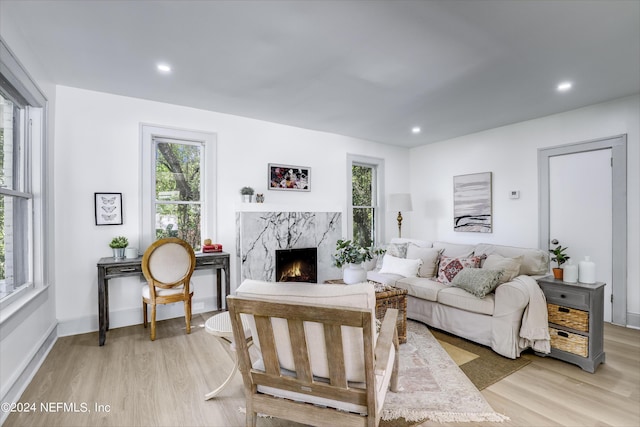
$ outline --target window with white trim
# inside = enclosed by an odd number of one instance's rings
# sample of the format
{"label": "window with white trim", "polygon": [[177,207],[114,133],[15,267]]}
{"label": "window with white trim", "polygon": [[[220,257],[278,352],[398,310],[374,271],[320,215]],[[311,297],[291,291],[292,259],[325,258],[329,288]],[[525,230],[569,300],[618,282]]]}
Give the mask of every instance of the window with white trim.
{"label": "window with white trim", "polygon": [[348,207],[348,225],[350,237],[356,243],[364,247],[376,246],[382,241],[384,233],[382,224],[383,214],[381,203],[382,186],[384,170],[384,159],[353,155],[348,155]]}
{"label": "window with white trim", "polygon": [[143,161],[142,190],[142,231],[141,242],[145,248],[154,241],[166,237],[178,237],[188,242],[196,251],[200,250],[204,239],[209,238],[215,239],[215,194],[216,190],[214,165],[216,146],[215,135],[208,133],[180,130],[147,125],[142,125],[142,157]]}
{"label": "window with white trim", "polygon": [[[46,164],[43,157],[45,121],[44,108],[46,104],[46,99],[10,50],[0,38],[0,310],[17,300],[18,296],[28,289],[33,288],[36,274],[38,283],[43,284],[47,281],[48,261],[43,251],[48,230],[44,223],[42,215],[46,193],[43,188],[42,178],[45,174]],[[34,257],[38,258],[38,270],[34,272]],[[40,233],[35,236],[34,229],[36,220]],[[32,170],[33,163],[40,166],[41,170]],[[36,191],[40,196],[34,198]]]}

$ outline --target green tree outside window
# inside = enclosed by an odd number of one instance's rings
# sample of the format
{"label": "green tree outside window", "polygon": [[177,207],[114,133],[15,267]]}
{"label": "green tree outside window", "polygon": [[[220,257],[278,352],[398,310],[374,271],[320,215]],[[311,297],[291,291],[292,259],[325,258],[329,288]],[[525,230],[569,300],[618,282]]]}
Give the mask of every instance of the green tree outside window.
{"label": "green tree outside window", "polygon": [[197,144],[157,142],[156,147],[156,181],[155,185],[156,193],[156,239],[167,237],[177,237],[186,241],[196,250],[201,249],[201,213],[202,209],[201,190],[201,178],[200,174],[202,157],[201,147]]}
{"label": "green tree outside window", "polygon": [[353,241],[362,247],[370,247],[374,245],[375,222],[374,207],[375,200],[374,177],[375,170],[372,166],[354,164],[352,167],[352,196],[353,218]]}

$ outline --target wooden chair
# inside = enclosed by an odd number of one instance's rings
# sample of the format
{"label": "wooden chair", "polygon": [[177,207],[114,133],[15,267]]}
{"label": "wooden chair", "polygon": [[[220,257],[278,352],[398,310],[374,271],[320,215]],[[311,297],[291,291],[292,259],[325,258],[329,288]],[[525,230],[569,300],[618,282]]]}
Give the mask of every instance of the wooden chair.
{"label": "wooden chair", "polygon": [[148,284],[143,287],[142,294],[144,327],[147,328],[147,305],[151,305],[151,328],[150,335],[151,341],[155,340],[156,334],[156,304],[168,304],[183,301],[185,310],[186,332],[190,334],[191,324],[191,301],[193,294],[190,290],[190,282],[196,263],[195,255],[192,247],[186,242],[178,238],[165,238],[156,241],[150,245],[143,255],[142,264],[142,270]]}
{"label": "wooden chair", "polygon": [[[398,362],[397,310],[389,308],[377,335],[374,313],[375,297],[373,286],[369,284],[343,286],[329,285],[296,285],[304,292],[312,292],[318,287],[347,288],[369,286],[367,307],[351,307],[300,302],[298,296],[284,295],[277,290],[265,289],[265,298],[243,295],[245,283],[237,289],[237,295],[227,299],[246,397],[246,426],[255,426],[258,413],[316,426],[378,426],[387,388],[397,389]],[[255,348],[260,356],[251,361],[245,329],[240,318],[247,315]],[[336,305],[346,298],[336,298]]]}

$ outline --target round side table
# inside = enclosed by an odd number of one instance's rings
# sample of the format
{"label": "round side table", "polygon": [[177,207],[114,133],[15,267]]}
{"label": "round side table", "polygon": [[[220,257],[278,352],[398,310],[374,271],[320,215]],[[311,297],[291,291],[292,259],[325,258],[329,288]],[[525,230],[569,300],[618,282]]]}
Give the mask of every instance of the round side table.
{"label": "round side table", "polygon": [[[233,342],[233,332],[231,324],[230,315],[228,311],[225,311],[214,315],[205,322],[205,330],[212,335],[220,340],[223,345],[230,345],[231,351],[235,353],[235,345]],[[205,395],[205,400],[211,399],[220,393],[232,380],[238,369],[238,359],[234,355],[234,366],[228,377],[219,387]],[[242,316],[242,324],[250,346],[251,344],[251,334],[249,326],[245,316]]]}

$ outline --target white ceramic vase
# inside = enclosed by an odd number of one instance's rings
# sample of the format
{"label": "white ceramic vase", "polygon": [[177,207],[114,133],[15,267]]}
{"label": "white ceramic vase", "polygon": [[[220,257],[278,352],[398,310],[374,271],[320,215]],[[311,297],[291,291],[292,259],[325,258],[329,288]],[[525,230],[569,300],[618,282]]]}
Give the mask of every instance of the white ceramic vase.
{"label": "white ceramic vase", "polygon": [[578,266],[573,264],[571,258],[563,268],[563,281],[569,283],[576,283],[578,279]]}
{"label": "white ceramic vase", "polygon": [[595,273],[595,264],[591,261],[589,256],[585,256],[584,260],[579,262],[579,282],[587,284],[592,284],[596,282]]}
{"label": "white ceramic vase", "polygon": [[359,283],[366,282],[366,278],[367,276],[366,271],[361,264],[348,264],[346,268],[344,269],[343,274],[343,281],[347,284],[354,284]]}

